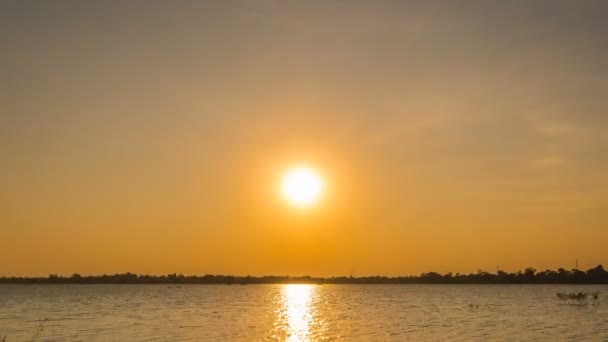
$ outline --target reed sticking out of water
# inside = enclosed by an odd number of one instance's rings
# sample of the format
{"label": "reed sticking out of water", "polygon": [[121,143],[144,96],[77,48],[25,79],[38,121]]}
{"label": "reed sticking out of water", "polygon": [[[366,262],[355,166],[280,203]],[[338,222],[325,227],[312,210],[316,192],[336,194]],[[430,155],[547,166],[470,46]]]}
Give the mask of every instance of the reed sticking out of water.
{"label": "reed sticking out of water", "polygon": [[43,318],[45,319],[40,319],[32,337],[31,341],[36,341],[42,334],[44,330],[45,326],[44,327],[45,324],[48,320],[48,318]]}
{"label": "reed sticking out of water", "polygon": [[557,297],[561,300],[569,304],[586,305],[590,304],[595,305],[599,305],[599,291],[588,293],[590,292],[582,292],[562,293],[564,292],[557,293]]}

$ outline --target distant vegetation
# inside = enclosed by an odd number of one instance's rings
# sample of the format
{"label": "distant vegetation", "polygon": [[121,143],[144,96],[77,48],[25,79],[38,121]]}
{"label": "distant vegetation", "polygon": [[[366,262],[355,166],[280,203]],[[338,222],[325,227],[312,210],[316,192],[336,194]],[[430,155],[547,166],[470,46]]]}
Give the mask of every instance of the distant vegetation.
{"label": "distant vegetation", "polygon": [[599,305],[599,291],[588,293],[590,292],[584,292],[562,293],[563,292],[557,293],[557,297],[561,300],[569,304],[588,305],[586,304]]}
{"label": "distant vegetation", "polygon": [[452,273],[443,274],[434,272],[423,273],[417,276],[405,276],[393,277],[377,276],[355,277],[337,277],[321,278],[306,276],[295,277],[285,276],[265,276],[261,277],[243,276],[215,275],[188,276],[179,274],[159,275],[139,275],[131,273],[109,275],[83,276],[76,274],[68,277],[51,274],[47,277],[0,277],[0,283],[27,284],[183,284],[269,284],[296,283],[339,284],[608,284],[608,273],[601,264],[584,272],[578,269],[568,270],[561,268],[556,271],[552,270],[538,271],[532,267],[513,273],[499,271],[495,274],[480,270],[475,273],[466,274]]}

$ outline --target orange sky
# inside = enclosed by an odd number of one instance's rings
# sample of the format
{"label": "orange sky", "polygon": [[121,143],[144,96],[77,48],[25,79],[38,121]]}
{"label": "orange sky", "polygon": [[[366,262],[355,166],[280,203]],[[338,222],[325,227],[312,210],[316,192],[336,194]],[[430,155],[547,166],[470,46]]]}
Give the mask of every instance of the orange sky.
{"label": "orange sky", "polygon": [[[608,96],[608,27],[605,2],[484,2],[430,4],[424,1],[318,1],[148,2],[139,4],[102,3],[4,3],[0,5],[0,198],[0,275],[92,274],[117,272],[327,275],[409,274],[426,271],[457,272],[504,269],[573,267],[577,257],[583,269],[607,262],[608,225]],[[288,207],[279,195],[280,174],[298,162],[313,165],[325,178],[327,186],[322,202],[304,211]]]}

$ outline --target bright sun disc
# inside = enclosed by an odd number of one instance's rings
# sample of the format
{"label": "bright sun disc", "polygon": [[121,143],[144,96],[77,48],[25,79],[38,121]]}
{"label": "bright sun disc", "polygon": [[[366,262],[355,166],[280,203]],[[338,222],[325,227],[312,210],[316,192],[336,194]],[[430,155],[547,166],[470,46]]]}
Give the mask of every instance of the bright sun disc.
{"label": "bright sun disc", "polygon": [[282,181],[281,187],[282,193],[289,203],[298,207],[304,207],[312,205],[318,200],[322,193],[324,184],[322,179],[314,170],[304,167],[299,167],[288,171]]}

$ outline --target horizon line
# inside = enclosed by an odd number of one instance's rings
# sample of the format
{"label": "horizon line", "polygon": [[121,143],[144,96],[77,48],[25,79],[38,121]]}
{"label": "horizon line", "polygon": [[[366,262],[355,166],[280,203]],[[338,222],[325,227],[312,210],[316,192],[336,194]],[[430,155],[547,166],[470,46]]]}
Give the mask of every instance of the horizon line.
{"label": "horizon line", "polygon": [[449,275],[454,276],[463,276],[485,274],[491,275],[508,274],[515,274],[522,273],[528,270],[534,270],[534,273],[553,272],[557,272],[561,270],[571,272],[575,271],[586,272],[599,268],[604,269],[601,263],[586,270],[576,267],[569,269],[562,267],[554,269],[549,268],[542,270],[531,266],[511,272],[498,269],[494,273],[480,269],[475,272],[455,272],[449,271],[445,272],[431,271],[423,272],[416,274],[404,274],[396,275],[378,274],[355,275],[351,274],[347,275],[318,276],[307,274],[302,275],[276,274],[268,274],[260,275],[244,274],[202,273],[194,273],[190,274],[173,272],[174,273],[144,273],[130,272],[86,274],[82,273],[62,274],[50,273],[45,276],[41,275],[0,275],[0,279],[44,279],[59,278],[68,279],[73,277],[88,278],[98,278],[116,276],[158,277],[157,278],[174,276],[181,277],[210,277],[255,278],[308,278],[319,279],[348,278],[353,279],[378,277],[390,279],[399,278],[419,278],[431,274],[445,276]]}

